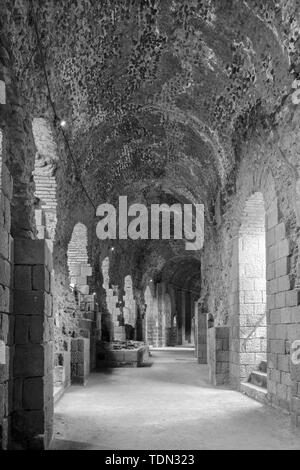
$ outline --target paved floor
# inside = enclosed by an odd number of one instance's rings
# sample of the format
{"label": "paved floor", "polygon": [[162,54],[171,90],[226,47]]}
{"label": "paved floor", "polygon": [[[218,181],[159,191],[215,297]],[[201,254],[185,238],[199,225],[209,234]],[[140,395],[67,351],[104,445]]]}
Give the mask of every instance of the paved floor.
{"label": "paved floor", "polygon": [[209,384],[207,378],[207,367],[198,365],[193,357],[193,351],[177,350],[152,351],[153,359],[152,367],[133,369],[116,369],[101,373],[92,373],[87,387],[72,386],[65,394],[56,406],[55,423],[55,439],[53,447],[57,449],[103,449],[107,450],[136,449],[158,450],[227,449],[300,449],[300,432],[292,430],[289,417],[281,412],[262,405],[237,392],[224,388],[214,387]]}

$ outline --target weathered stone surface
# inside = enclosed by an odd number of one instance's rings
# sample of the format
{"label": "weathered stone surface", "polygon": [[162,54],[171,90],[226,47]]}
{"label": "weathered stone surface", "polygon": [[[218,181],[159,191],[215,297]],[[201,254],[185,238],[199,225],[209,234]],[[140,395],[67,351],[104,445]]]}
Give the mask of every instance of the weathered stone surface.
{"label": "weathered stone surface", "polygon": [[[83,297],[95,292],[106,335],[126,337],[126,328],[157,346],[165,345],[168,331],[174,328],[181,343],[193,344],[191,305],[200,298],[201,311],[209,313],[216,325],[230,328],[230,338],[214,338],[215,370],[223,374],[229,359],[231,376],[237,386],[267,354],[271,403],[289,409],[292,389],[294,399],[299,397],[298,377],[291,376],[290,347],[292,341],[299,338],[299,291],[300,281],[299,242],[300,204],[299,181],[299,64],[299,2],[215,1],[114,2],[113,10],[110,2],[73,2],[44,2],[37,10],[37,20],[56,114],[64,120],[72,154],[67,150],[50,106],[28,1],[20,0],[17,6],[9,0],[1,8],[0,77],[0,289],[1,338],[8,342],[7,315],[11,315],[11,326],[18,348],[28,341],[34,350],[40,342],[47,351],[44,367],[49,371],[51,350],[53,310],[56,330],[56,353],[63,352],[66,337],[80,335],[80,326],[88,324],[82,316],[90,302],[83,302]],[[205,244],[202,252],[187,254],[181,241],[144,242],[123,240],[98,242],[95,231],[95,208],[103,201],[117,202],[119,194],[128,195],[130,202],[141,202],[148,206],[159,203],[205,203]],[[263,234],[260,208],[254,200],[253,212],[248,210],[254,194],[258,195],[265,208],[266,222]],[[199,359],[205,360],[205,335],[198,332]],[[51,284],[45,266],[52,272],[52,250],[54,255],[53,292],[56,302],[52,310]],[[83,295],[78,299],[70,289],[70,282],[81,288]],[[11,290],[13,264],[15,294],[13,311]],[[16,421],[35,422],[34,414],[25,419],[21,413]],[[15,259],[13,263],[11,235],[16,238]],[[264,285],[264,257],[267,271],[267,292]],[[245,229],[242,244],[236,243],[241,230]],[[101,335],[101,317],[97,316],[97,333]],[[0,414],[5,429],[9,421]],[[44,439],[36,437],[37,447]],[[52,242],[45,248],[44,238]],[[91,336],[92,329],[82,334]]]}

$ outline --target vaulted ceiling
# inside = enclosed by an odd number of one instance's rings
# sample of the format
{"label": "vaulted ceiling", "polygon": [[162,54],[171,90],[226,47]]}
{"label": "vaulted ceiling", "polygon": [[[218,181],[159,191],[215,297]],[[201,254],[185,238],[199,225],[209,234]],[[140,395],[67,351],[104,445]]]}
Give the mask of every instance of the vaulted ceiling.
{"label": "vaulted ceiling", "polygon": [[257,119],[265,119],[268,123],[284,99],[298,83],[300,72],[300,2],[289,0],[104,0],[82,0],[46,1],[6,0],[4,24],[11,42],[15,63],[15,74],[21,83],[23,95],[35,116],[46,115],[53,120],[42,62],[45,62],[51,92],[58,116],[67,121],[66,131],[76,161],[77,171],[71,159],[63,165],[61,196],[68,200],[69,207],[87,199],[78,180],[82,180],[95,206],[104,201],[115,201],[118,195],[128,194],[132,200],[148,201],[152,192],[164,200],[199,202],[206,205],[206,221],[210,224],[217,192],[225,190],[228,179],[239,163],[239,141],[255,127]]}

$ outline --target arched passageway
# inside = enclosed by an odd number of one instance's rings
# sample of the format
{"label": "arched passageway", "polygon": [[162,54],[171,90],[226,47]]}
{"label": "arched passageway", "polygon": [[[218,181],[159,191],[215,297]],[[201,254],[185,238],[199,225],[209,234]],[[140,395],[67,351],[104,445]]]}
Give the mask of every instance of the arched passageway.
{"label": "arched passageway", "polygon": [[[299,108],[300,66],[299,58],[300,10],[299,1],[215,0],[200,1],[174,0],[57,2],[50,0],[35,2],[1,2],[0,39],[0,449],[49,448],[53,435],[54,401],[73,396],[74,387],[87,385],[90,373],[101,365],[136,365],[149,348],[174,348],[173,360],[168,349],[156,365],[117,372],[128,377],[127,391],[136,387],[149,399],[149,391],[136,377],[143,377],[151,390],[151,377],[159,383],[167,372],[162,363],[177,364],[187,356],[190,373],[175,367],[188,387],[193,407],[198,393],[201,400],[236,403],[241,417],[245,408],[254,418],[259,410],[266,419],[265,433],[274,425],[275,408],[288,412],[293,425],[300,425],[300,377],[299,373],[300,305],[299,230],[300,218]],[[226,419],[239,434],[236,416],[228,412]],[[99,227],[109,212],[106,234],[99,238]],[[169,370],[176,393],[184,394],[180,384]],[[116,392],[105,380],[104,390],[113,397]],[[212,416],[208,412],[204,426],[211,425]],[[163,404],[172,391],[166,386]],[[152,208],[158,216],[152,228]],[[244,435],[246,440],[253,430],[249,428]],[[271,447],[278,439],[265,441]],[[120,379],[120,390],[127,389]],[[200,427],[193,430],[201,436]]]}

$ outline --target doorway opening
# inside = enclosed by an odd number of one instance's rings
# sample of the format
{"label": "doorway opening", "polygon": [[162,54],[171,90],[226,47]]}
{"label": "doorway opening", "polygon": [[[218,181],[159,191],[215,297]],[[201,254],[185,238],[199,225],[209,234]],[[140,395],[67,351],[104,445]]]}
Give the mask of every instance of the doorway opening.
{"label": "doorway opening", "polygon": [[238,299],[239,305],[238,328],[238,335],[239,377],[240,383],[244,383],[259,387],[267,391],[267,338],[266,273],[266,216],[263,193],[257,192],[247,199],[243,213],[238,236]]}

